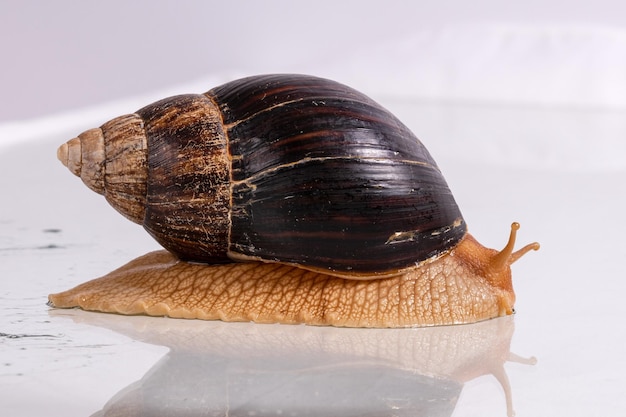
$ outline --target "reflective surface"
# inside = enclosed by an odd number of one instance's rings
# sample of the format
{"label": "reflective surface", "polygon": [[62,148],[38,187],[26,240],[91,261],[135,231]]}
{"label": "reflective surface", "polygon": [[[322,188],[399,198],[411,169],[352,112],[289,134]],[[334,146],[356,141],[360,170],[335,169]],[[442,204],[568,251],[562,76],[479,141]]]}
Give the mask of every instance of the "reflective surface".
{"label": "reflective surface", "polygon": [[[215,414],[279,412],[325,413],[324,405],[334,402],[331,414],[366,415],[365,405],[381,414],[428,407],[434,415],[504,417],[507,412],[502,366],[510,381],[513,407],[517,416],[620,416],[626,407],[626,360],[623,353],[626,337],[623,268],[626,200],[622,191],[626,178],[624,170],[598,171],[599,156],[610,148],[610,161],[626,151],[617,137],[626,137],[626,126],[602,123],[620,115],[597,112],[536,110],[523,112],[502,108],[396,104],[392,110],[422,137],[441,167],[473,235],[489,246],[502,247],[511,221],[520,221],[519,243],[537,240],[543,246],[513,266],[517,313],[513,320],[496,320],[475,325],[446,328],[363,332],[349,329],[310,328],[302,326],[260,326],[105,315],[72,310],[49,311],[46,296],[105,273],[157,247],[140,227],[125,220],[56,161],[56,147],[76,131],[0,151],[0,402],[4,416],[86,416],[110,413],[126,405],[136,411],[158,399],[163,413],[167,410],[213,410]],[[514,353],[539,358],[534,367],[509,361],[509,343]],[[512,125],[527,132],[512,142],[497,141]],[[446,139],[458,144],[465,132],[467,137],[462,154],[445,151]],[[593,160],[591,166],[559,164],[558,156],[575,155],[576,161]],[[480,153],[481,143],[490,150]],[[510,154],[519,156],[508,164]],[[533,164],[533,154],[541,163]]]}
{"label": "reflective surface", "polygon": [[[107,328],[147,343],[168,347],[169,351],[140,379],[120,391],[107,402],[97,416],[115,416],[133,410],[130,415],[154,416],[173,415],[201,416],[210,415],[288,415],[309,416],[340,415],[353,416],[369,415],[386,416],[407,415],[452,416],[465,382],[483,376],[494,376],[503,387],[501,397],[492,399],[512,416],[510,387],[503,364],[511,357],[509,347],[514,328],[513,316],[469,325],[414,329],[363,329],[191,321],[141,317],[127,317],[56,310],[51,312],[52,317],[67,317],[77,322]],[[531,365],[535,358],[521,360]]]}

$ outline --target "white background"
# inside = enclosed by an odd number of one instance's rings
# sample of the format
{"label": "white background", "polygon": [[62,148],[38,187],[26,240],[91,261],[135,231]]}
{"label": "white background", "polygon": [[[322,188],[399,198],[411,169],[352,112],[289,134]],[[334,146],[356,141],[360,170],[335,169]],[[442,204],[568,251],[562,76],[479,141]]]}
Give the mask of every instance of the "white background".
{"label": "white background", "polygon": [[[626,8],[620,1],[564,2],[439,1],[428,5],[424,2],[322,1],[310,2],[147,2],[0,2],[0,93],[0,337],[0,403],[14,415],[88,415],[99,410],[119,391],[143,377],[168,350],[144,333],[119,332],[99,314],[48,313],[45,296],[104,273],[157,246],[140,228],[127,222],[56,162],[55,146],[80,132],[169,94],[205,91],[217,84],[242,75],[271,72],[301,72],[330,77],[356,87],[392,110],[424,141],[443,170],[475,238],[491,247],[503,245],[511,220],[521,221],[520,244],[537,239],[543,246],[514,265],[514,284],[519,298],[511,351],[539,359],[534,367],[506,364],[518,416],[620,416],[626,407],[624,302],[624,225],[626,165]],[[453,416],[506,415],[501,390],[487,369],[484,376],[467,380]]]}
{"label": "white background", "polygon": [[[477,90],[472,98],[490,97],[502,87],[534,101],[547,101],[560,86],[562,97],[552,99],[565,103],[584,100],[584,91],[591,98],[607,80],[589,78],[595,75],[612,75],[611,81],[619,82],[600,104],[624,103],[624,74],[617,66],[624,65],[623,50],[626,22],[623,3],[618,0],[504,2],[495,0],[419,2],[405,1],[380,2],[371,0],[298,2],[284,1],[113,1],[104,3],[95,1],[18,2],[4,1],[0,3],[0,45],[2,51],[0,120],[22,120],[152,91],[213,75],[244,73],[297,71],[329,73],[341,65],[343,78],[374,76],[376,87],[397,81],[409,94],[421,96],[427,93],[411,86],[432,83],[431,77],[442,78],[434,69],[442,69],[471,78],[458,85],[441,85],[438,97],[450,98],[449,89]],[[578,85],[566,75],[588,75],[585,85]],[[479,65],[488,60],[497,67],[492,69]],[[498,36],[479,37],[492,30]]]}

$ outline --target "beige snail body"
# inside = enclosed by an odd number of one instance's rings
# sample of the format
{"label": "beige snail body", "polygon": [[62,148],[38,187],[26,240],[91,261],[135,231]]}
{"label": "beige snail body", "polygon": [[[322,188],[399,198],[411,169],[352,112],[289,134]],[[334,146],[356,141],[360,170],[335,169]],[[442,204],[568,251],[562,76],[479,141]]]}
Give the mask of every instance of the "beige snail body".
{"label": "beige snail body", "polygon": [[368,327],[393,327],[466,323],[513,313],[514,296],[509,265],[538,244],[513,252],[517,224],[513,225],[508,245],[500,252],[482,247],[467,233],[466,225],[440,170],[422,143],[393,115],[363,94],[333,81],[302,75],[265,75],[236,80],[199,95],[184,95],[165,99],[79,135],[59,148],[58,158],[93,190],[102,194],[122,214],[141,225],[171,253],[148,254],[110,274],[65,293],[50,296],[50,305],[133,314],[166,315],[176,317]]}

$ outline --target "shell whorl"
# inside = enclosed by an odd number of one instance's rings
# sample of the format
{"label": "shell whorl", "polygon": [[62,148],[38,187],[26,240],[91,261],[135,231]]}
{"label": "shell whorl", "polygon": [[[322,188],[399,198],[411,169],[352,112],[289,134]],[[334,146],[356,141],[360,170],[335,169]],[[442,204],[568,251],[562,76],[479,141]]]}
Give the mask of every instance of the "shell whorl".
{"label": "shell whorl", "polygon": [[133,114],[118,117],[104,124],[99,128],[87,130],[58,148],[57,157],[71,172],[80,177],[89,188],[105,197],[114,208],[130,220],[143,226],[159,243],[182,259],[221,262],[227,261],[230,199],[230,165],[225,134],[222,129],[222,120],[216,105],[204,95],[189,94],[167,98],[144,107]]}
{"label": "shell whorl", "polygon": [[285,263],[336,275],[366,279],[388,275],[442,255],[458,244],[466,233],[466,224],[437,165],[423,144],[391,113],[362,93],[336,82],[316,77],[278,74],[244,78],[214,88],[204,94],[187,94],[164,99],[81,134],[59,149],[59,159],[93,190],[104,195],[111,205],[134,222],[141,224],[160,244],[183,260],[213,263],[237,260],[259,260]]}
{"label": "shell whorl", "polygon": [[81,178],[84,183],[92,190],[103,195],[116,210],[133,222],[142,224],[145,216],[146,188],[148,173],[146,161],[147,157],[147,142],[143,121],[137,114],[131,114],[118,117],[107,122],[99,128],[87,130],[59,147],[57,154],[58,159],[72,172]]}

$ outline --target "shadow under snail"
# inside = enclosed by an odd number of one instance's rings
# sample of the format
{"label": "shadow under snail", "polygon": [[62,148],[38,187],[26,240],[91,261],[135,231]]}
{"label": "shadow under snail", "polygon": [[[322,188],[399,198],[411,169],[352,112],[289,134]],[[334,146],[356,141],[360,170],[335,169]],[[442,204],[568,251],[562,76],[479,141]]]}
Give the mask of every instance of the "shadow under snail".
{"label": "shadow under snail", "polygon": [[83,133],[58,148],[58,158],[91,189],[103,195],[115,209],[147,230],[166,250],[145,255],[103,277],[49,297],[50,306],[121,313],[189,318],[362,327],[400,327],[467,323],[512,314],[515,297],[512,286],[510,265],[539,244],[532,243],[514,252],[517,223],[513,223],[508,244],[500,251],[483,247],[470,234],[442,174],[423,144],[395,116],[366,96],[337,82],[305,75],[259,75],[230,82],[202,94],[181,95],[162,100]]}

